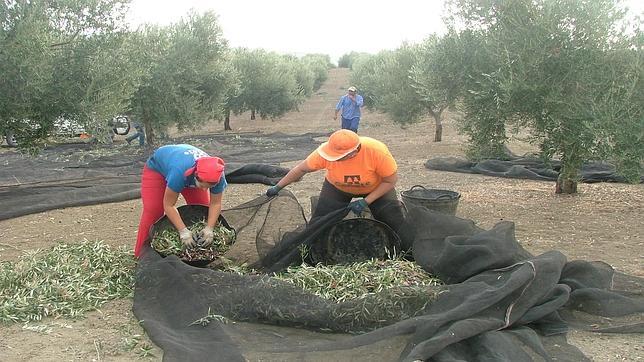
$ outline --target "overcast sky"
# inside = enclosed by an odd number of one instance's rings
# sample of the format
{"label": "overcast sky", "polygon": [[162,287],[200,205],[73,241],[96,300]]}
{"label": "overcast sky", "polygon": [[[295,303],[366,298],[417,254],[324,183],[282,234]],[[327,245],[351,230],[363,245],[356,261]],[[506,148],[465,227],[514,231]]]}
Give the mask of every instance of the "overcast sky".
{"label": "overcast sky", "polygon": [[[226,39],[232,47],[260,48],[299,56],[309,53],[321,53],[330,55],[332,61],[336,62],[340,56],[351,51],[374,53],[384,49],[395,49],[405,41],[418,42],[430,34],[445,32],[442,20],[442,0],[402,0],[384,1],[350,0],[346,1],[332,0],[311,1],[299,0],[132,0],[128,21],[135,26],[144,23],[152,23],[166,25],[177,21],[192,9],[199,11],[212,10],[217,14]],[[627,4],[640,13],[644,7],[643,0],[626,0]]]}

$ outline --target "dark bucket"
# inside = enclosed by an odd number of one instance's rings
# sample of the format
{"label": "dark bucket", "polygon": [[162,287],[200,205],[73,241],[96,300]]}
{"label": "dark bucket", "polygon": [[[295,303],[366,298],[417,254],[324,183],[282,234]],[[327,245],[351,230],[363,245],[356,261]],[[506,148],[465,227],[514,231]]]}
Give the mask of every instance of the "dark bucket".
{"label": "dark bucket", "polygon": [[[202,205],[184,205],[177,208],[177,209],[183,221],[188,227],[207,218],[209,207]],[[161,232],[175,228],[168,218],[165,215],[153,224],[150,230],[150,240],[152,240],[157,232]],[[186,264],[197,267],[205,267],[214,260],[197,260],[187,261],[183,260]],[[234,230],[228,223],[224,217],[220,214],[219,219],[219,223],[225,227],[234,231]]]}
{"label": "dark bucket", "polygon": [[402,199],[405,204],[425,207],[428,209],[450,215],[456,215],[456,212],[459,200],[461,196],[458,192],[448,190],[436,189],[427,189],[420,185],[415,185],[409,190],[401,192]]}
{"label": "dark bucket", "polygon": [[310,261],[314,264],[320,263],[329,265],[354,263],[374,259],[385,259],[390,258],[398,253],[400,249],[400,240],[397,234],[387,225],[377,220],[365,218],[344,219],[330,227],[327,232],[322,233],[321,238],[313,244],[310,253]]}

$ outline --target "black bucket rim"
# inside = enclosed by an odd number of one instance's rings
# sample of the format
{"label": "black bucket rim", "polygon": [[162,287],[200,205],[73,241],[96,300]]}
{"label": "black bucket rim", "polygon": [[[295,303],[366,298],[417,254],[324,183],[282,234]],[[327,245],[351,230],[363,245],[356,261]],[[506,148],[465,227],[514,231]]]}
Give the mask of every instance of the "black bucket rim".
{"label": "black bucket rim", "polygon": [[[402,191],[400,195],[404,198],[407,198],[420,200],[433,201],[452,201],[461,199],[461,194],[456,191],[444,189],[435,189],[431,188],[429,189],[421,185],[414,185],[408,190]],[[432,198],[422,197],[408,194],[413,191],[419,191],[418,189],[415,190],[417,187],[421,189],[420,191],[436,191],[442,192],[445,194],[436,198]],[[442,196],[447,196],[450,198],[445,198]]]}
{"label": "black bucket rim", "polygon": [[[331,232],[339,226],[357,222],[365,222],[377,225],[386,233],[387,239],[387,248],[389,249],[390,257],[401,251],[401,241],[400,237],[390,226],[383,222],[372,218],[360,217],[353,218],[346,218],[330,225],[320,234],[324,236],[325,241],[331,237]],[[322,262],[327,265],[336,265],[343,264],[342,262],[338,262],[331,259],[327,259],[323,261],[318,260],[317,262]]]}
{"label": "black bucket rim", "polygon": [[348,218],[340,220],[340,221],[329,226],[329,232],[333,228],[339,225],[356,221],[366,221],[371,223],[375,223],[385,228],[387,232],[394,236],[396,241],[400,242],[400,238],[396,232],[387,224],[379,220],[371,218],[365,217],[354,217],[352,218]]}

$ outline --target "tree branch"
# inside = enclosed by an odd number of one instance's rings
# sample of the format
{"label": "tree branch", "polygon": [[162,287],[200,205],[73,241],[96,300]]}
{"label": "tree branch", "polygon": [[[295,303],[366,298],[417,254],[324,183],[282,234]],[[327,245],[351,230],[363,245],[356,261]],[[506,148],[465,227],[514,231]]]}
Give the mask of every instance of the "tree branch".
{"label": "tree branch", "polygon": [[67,45],[73,42],[80,33],[82,31],[79,29],[70,37],[72,38],[68,40],[63,42],[52,44],[48,47],[52,48],[56,48],[62,46]]}

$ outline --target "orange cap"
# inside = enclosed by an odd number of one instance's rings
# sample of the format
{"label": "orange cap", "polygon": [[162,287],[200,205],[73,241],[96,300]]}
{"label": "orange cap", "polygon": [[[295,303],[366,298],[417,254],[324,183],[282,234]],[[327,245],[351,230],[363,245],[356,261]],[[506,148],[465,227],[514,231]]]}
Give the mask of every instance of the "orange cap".
{"label": "orange cap", "polygon": [[360,144],[359,136],[355,132],[345,129],[341,129],[332,134],[327,142],[325,142],[318,147],[317,151],[321,157],[329,161],[335,161],[340,159],[357,149]]}

